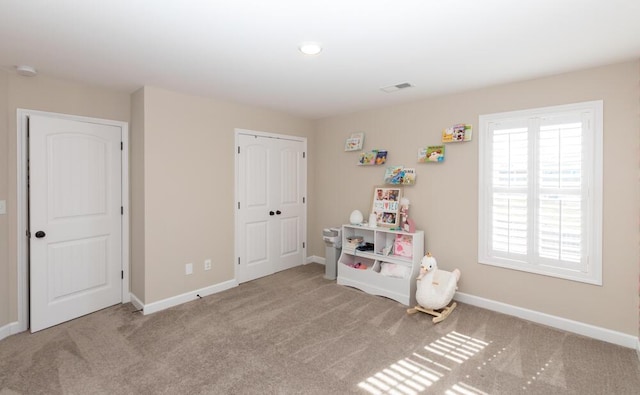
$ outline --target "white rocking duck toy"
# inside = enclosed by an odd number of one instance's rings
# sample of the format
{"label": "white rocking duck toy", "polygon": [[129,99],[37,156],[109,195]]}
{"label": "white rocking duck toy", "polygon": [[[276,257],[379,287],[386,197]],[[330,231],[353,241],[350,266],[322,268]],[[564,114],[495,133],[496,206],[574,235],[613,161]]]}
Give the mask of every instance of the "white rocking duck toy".
{"label": "white rocking duck toy", "polygon": [[419,305],[407,310],[407,314],[415,314],[417,311],[429,314],[434,316],[433,322],[437,323],[444,320],[457,306],[456,301],[449,305],[457,289],[457,283],[460,277],[460,272],[457,268],[452,272],[441,270],[438,269],[436,259],[429,253],[422,259],[421,264],[420,273],[417,279],[416,292],[416,300]]}

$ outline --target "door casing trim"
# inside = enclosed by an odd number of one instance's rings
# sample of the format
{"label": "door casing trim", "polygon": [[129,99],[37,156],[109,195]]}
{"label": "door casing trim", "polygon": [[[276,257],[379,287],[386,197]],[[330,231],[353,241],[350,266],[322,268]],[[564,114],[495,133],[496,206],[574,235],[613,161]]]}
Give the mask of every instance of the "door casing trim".
{"label": "door casing trim", "polygon": [[28,117],[34,115],[76,121],[94,123],[120,127],[123,146],[121,158],[121,191],[123,211],[122,220],[122,252],[121,261],[123,274],[122,289],[122,303],[130,302],[129,231],[129,208],[130,204],[129,187],[129,134],[127,122],[72,115],[19,108],[17,112],[17,176],[16,181],[17,201],[17,226],[18,230],[17,261],[18,268],[17,275],[18,331],[26,331],[29,326],[29,292],[28,251],[29,245],[27,236],[28,224],[28,193],[27,189],[28,151]]}

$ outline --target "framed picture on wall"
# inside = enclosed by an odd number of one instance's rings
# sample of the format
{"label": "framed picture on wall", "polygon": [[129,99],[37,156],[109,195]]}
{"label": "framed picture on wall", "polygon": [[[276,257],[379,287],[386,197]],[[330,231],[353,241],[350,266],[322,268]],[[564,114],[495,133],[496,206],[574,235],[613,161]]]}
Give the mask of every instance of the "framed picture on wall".
{"label": "framed picture on wall", "polygon": [[372,208],[371,212],[376,215],[376,222],[377,226],[393,228],[398,227],[400,223],[400,217],[399,213],[400,205],[400,200],[402,196],[402,188],[386,186],[376,186],[374,190],[372,202]]}

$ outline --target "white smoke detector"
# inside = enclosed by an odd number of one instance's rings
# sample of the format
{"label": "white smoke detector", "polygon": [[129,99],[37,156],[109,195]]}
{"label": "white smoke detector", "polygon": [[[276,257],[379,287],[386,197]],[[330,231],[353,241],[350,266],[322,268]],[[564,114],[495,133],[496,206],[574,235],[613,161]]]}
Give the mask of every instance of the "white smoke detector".
{"label": "white smoke detector", "polygon": [[37,73],[36,69],[30,66],[26,65],[18,65],[20,66],[16,66],[16,71],[19,75],[28,77],[32,77],[36,75],[37,75]]}

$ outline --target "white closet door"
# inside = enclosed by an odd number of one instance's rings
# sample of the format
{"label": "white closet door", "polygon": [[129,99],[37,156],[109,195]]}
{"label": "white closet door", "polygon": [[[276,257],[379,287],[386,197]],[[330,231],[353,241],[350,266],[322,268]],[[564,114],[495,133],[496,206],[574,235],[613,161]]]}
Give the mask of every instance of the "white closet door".
{"label": "white closet door", "polygon": [[276,211],[276,234],[273,241],[274,249],[274,271],[284,270],[304,263],[305,258],[303,245],[306,226],[305,215],[305,203],[303,202],[305,190],[304,184],[307,177],[302,176],[306,173],[306,162],[303,143],[298,141],[284,140],[276,140],[277,144],[273,148],[275,159],[275,166],[278,171],[274,184],[279,189],[274,191],[273,200]]}
{"label": "white closet door", "polygon": [[306,170],[305,145],[303,141],[244,134],[238,134],[238,147],[239,145],[237,186],[239,207],[237,216],[238,268],[237,273],[239,282],[245,282],[302,264],[305,258],[306,214],[304,196],[306,189]]}

